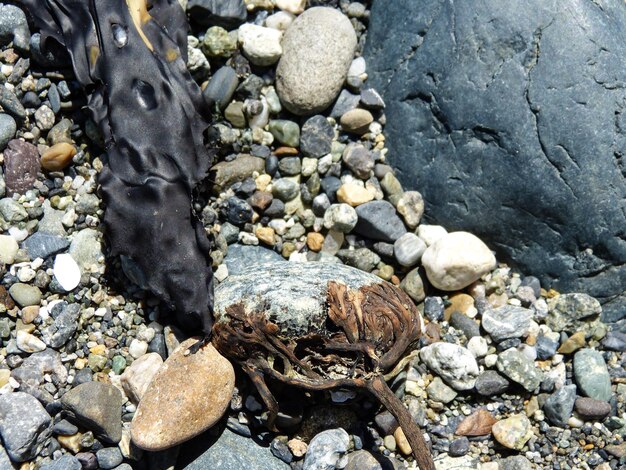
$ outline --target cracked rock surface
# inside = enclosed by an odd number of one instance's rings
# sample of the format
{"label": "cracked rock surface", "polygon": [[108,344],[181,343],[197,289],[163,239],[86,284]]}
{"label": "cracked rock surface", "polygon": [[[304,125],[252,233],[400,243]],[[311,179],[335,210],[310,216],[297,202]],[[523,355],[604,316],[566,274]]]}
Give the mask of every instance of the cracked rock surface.
{"label": "cracked rock surface", "polygon": [[556,289],[586,292],[604,302],[604,320],[617,321],[626,316],[626,241],[624,229],[626,225],[626,168],[623,157],[626,141],[626,91],[623,72],[625,68],[626,12],[623,2],[570,0],[564,1],[501,2],[429,0],[417,3],[406,0],[387,2],[379,0],[373,3],[366,53],[372,84],[380,91],[386,103],[386,118],[395,125],[387,129],[388,157],[404,184],[419,189],[430,211],[426,217],[454,230],[466,230],[479,236],[498,251],[499,258],[508,260]]}

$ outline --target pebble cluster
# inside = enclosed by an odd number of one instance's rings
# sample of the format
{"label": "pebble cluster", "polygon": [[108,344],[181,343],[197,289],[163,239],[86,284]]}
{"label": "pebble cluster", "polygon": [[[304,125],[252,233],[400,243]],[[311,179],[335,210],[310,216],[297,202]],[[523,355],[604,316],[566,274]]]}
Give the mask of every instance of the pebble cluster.
{"label": "pebble cluster", "polygon": [[[390,383],[429,437],[437,468],[498,469],[618,469],[626,465],[626,335],[600,321],[601,305],[587,294],[563,294],[542,288],[538,280],[497,264],[489,248],[473,235],[423,223],[424,204],[418,191],[405,191],[386,162],[384,101],[367,83],[367,65],[360,54],[367,33],[368,2],[283,0],[188,0],[194,35],[189,36],[188,67],[215,113],[208,137],[218,150],[207,191],[199,191],[194,207],[214,240],[213,260],[217,282],[269,261],[342,263],[367,271],[399,286],[417,303],[427,322],[423,338]],[[166,468],[177,460],[177,449],[146,453],[131,442],[130,424],[150,383],[183,338],[140,287],[140,277],[126,260],[106,259],[100,224],[103,208],[96,190],[101,138],[81,109],[85,102],[66,64],[39,52],[39,36],[30,32],[24,13],[16,6],[0,4],[0,263],[0,468],[87,469]],[[411,449],[396,421],[369,398],[343,389],[328,396],[285,390],[275,434],[263,427],[265,410],[249,381],[238,375],[233,396],[216,397],[228,406],[225,432],[209,431],[216,443],[194,460],[184,451],[178,457],[180,468],[216,468],[301,469],[371,469],[412,467]],[[194,394],[225,374],[207,370],[202,382],[188,384],[189,405],[203,411],[206,399]],[[133,435],[137,442],[153,439],[148,428]],[[191,422],[179,431],[193,435]]]}

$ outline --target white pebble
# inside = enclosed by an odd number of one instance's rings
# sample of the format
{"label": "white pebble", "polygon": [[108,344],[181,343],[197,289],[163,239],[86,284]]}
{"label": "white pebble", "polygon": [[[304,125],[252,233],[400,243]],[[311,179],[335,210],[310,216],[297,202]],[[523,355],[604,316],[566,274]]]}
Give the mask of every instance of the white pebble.
{"label": "white pebble", "polygon": [[22,241],[28,237],[28,230],[24,229],[21,229],[17,227],[10,227],[8,231],[10,236],[12,236],[17,242],[21,242]]}
{"label": "white pebble", "polygon": [[133,339],[129,347],[129,353],[132,357],[136,359],[147,353],[148,343],[137,339]]}
{"label": "white pebble", "polygon": [[12,236],[6,235],[0,235],[0,263],[5,264],[11,264],[15,262],[15,257],[19,248],[16,240]]}
{"label": "white pebble", "polygon": [[275,29],[281,31],[285,31],[291,24],[295,18],[293,14],[285,11],[280,11],[266,18],[265,22],[265,26],[269,28]]}
{"label": "white pebble", "polygon": [[282,37],[282,31],[248,23],[245,23],[239,27],[238,34],[239,41],[242,45],[243,52],[246,56],[253,64],[261,66],[271,65],[278,61],[282,53],[281,41]]}
{"label": "white pebble", "polygon": [[436,225],[420,224],[417,230],[418,236],[429,246],[433,244],[448,233],[442,226]]}
{"label": "white pebble", "polygon": [[227,278],[229,274],[228,272],[228,268],[226,264],[220,264],[216,270],[214,274],[215,278],[218,282],[222,282],[223,281]]}
{"label": "white pebble", "polygon": [[485,355],[484,361],[485,363],[485,367],[490,368],[494,367],[497,361],[498,357],[496,354],[490,354],[486,356]]}
{"label": "white pebble", "polygon": [[275,0],[275,3],[278,8],[284,11],[297,15],[303,12],[305,8],[306,4],[306,0]]}
{"label": "white pebble", "polygon": [[467,347],[473,355],[477,358],[484,357],[488,352],[488,346],[487,341],[483,338],[479,336],[475,336],[470,339],[467,344]]}
{"label": "white pebble", "polygon": [[20,330],[17,332],[16,343],[18,348],[22,351],[29,353],[33,353],[42,351],[46,349],[46,344],[40,339],[31,334],[24,330]]}
{"label": "white pebble", "polygon": [[58,254],[55,259],[53,269],[54,276],[61,287],[68,292],[76,288],[80,282],[80,270],[76,262],[70,254]]}

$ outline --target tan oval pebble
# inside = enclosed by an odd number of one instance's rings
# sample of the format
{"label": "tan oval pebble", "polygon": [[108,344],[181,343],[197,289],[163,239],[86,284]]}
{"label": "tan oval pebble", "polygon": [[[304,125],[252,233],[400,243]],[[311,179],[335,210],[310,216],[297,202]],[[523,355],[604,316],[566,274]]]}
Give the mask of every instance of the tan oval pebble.
{"label": "tan oval pebble", "polygon": [[147,451],[160,451],[180,444],[196,436],[212,426],[222,417],[230,402],[234,388],[235,380],[234,370],[230,362],[218,353],[212,345],[204,345],[196,352],[190,352],[189,348],[197,342],[199,338],[190,338],[182,343],[166,361],[157,373],[140,401],[131,425],[131,437],[134,444]]}
{"label": "tan oval pebble", "polygon": [[344,131],[360,134],[366,133],[370,125],[373,121],[373,115],[368,111],[363,109],[357,108],[349,111],[342,115],[340,119],[340,123]]}
{"label": "tan oval pebble", "polygon": [[76,148],[70,144],[63,141],[52,146],[41,155],[41,166],[48,171],[58,171],[62,170],[68,166],[77,152]]}

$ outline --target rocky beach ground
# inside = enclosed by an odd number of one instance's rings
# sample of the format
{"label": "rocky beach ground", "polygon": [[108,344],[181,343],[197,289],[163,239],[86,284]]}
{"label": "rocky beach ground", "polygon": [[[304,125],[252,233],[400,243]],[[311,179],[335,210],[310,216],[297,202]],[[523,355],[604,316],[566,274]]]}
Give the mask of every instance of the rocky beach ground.
{"label": "rocky beach ground", "polygon": [[[198,189],[193,207],[213,241],[212,255],[216,284],[271,263],[338,263],[367,272],[402,288],[422,311],[426,326],[422,338],[388,382],[424,432],[438,469],[522,470],[527,469],[618,469],[626,466],[626,333],[600,320],[601,304],[587,294],[551,291],[529,273],[521,274],[497,262],[489,248],[473,235],[423,223],[424,204],[418,188],[403,188],[395,176],[385,144],[385,102],[368,84],[367,65],[361,54],[368,34],[369,2],[283,0],[191,0],[186,6],[192,24],[187,66],[215,113],[206,142],[218,152],[205,186]],[[226,413],[212,429],[177,447],[159,452],[142,451],[130,441],[130,424],[152,378],[184,338],[151,295],[141,289],[141,274],[129,260],[108,257],[100,222],[105,208],[98,194],[98,173],[103,169],[101,138],[83,109],[86,101],[65,61],[39,53],[39,38],[17,6],[0,5],[0,230],[0,437],[0,469],[289,469],[365,469],[416,468],[406,439],[394,418],[367,394],[348,390],[312,393],[272,383],[280,408],[276,434],[265,427],[266,409],[248,378],[236,368],[234,393],[219,397],[220,387],[210,387],[226,374],[197,360],[198,374],[189,376],[187,411],[208,414],[206,390],[215,390],[211,400],[225,404]],[[172,442],[198,424],[192,419],[169,436]],[[291,274],[275,287],[289,299]],[[305,310],[295,301],[289,314],[298,319]],[[141,442],[154,440],[149,426],[141,429]],[[177,415],[179,409],[153,410]]]}

